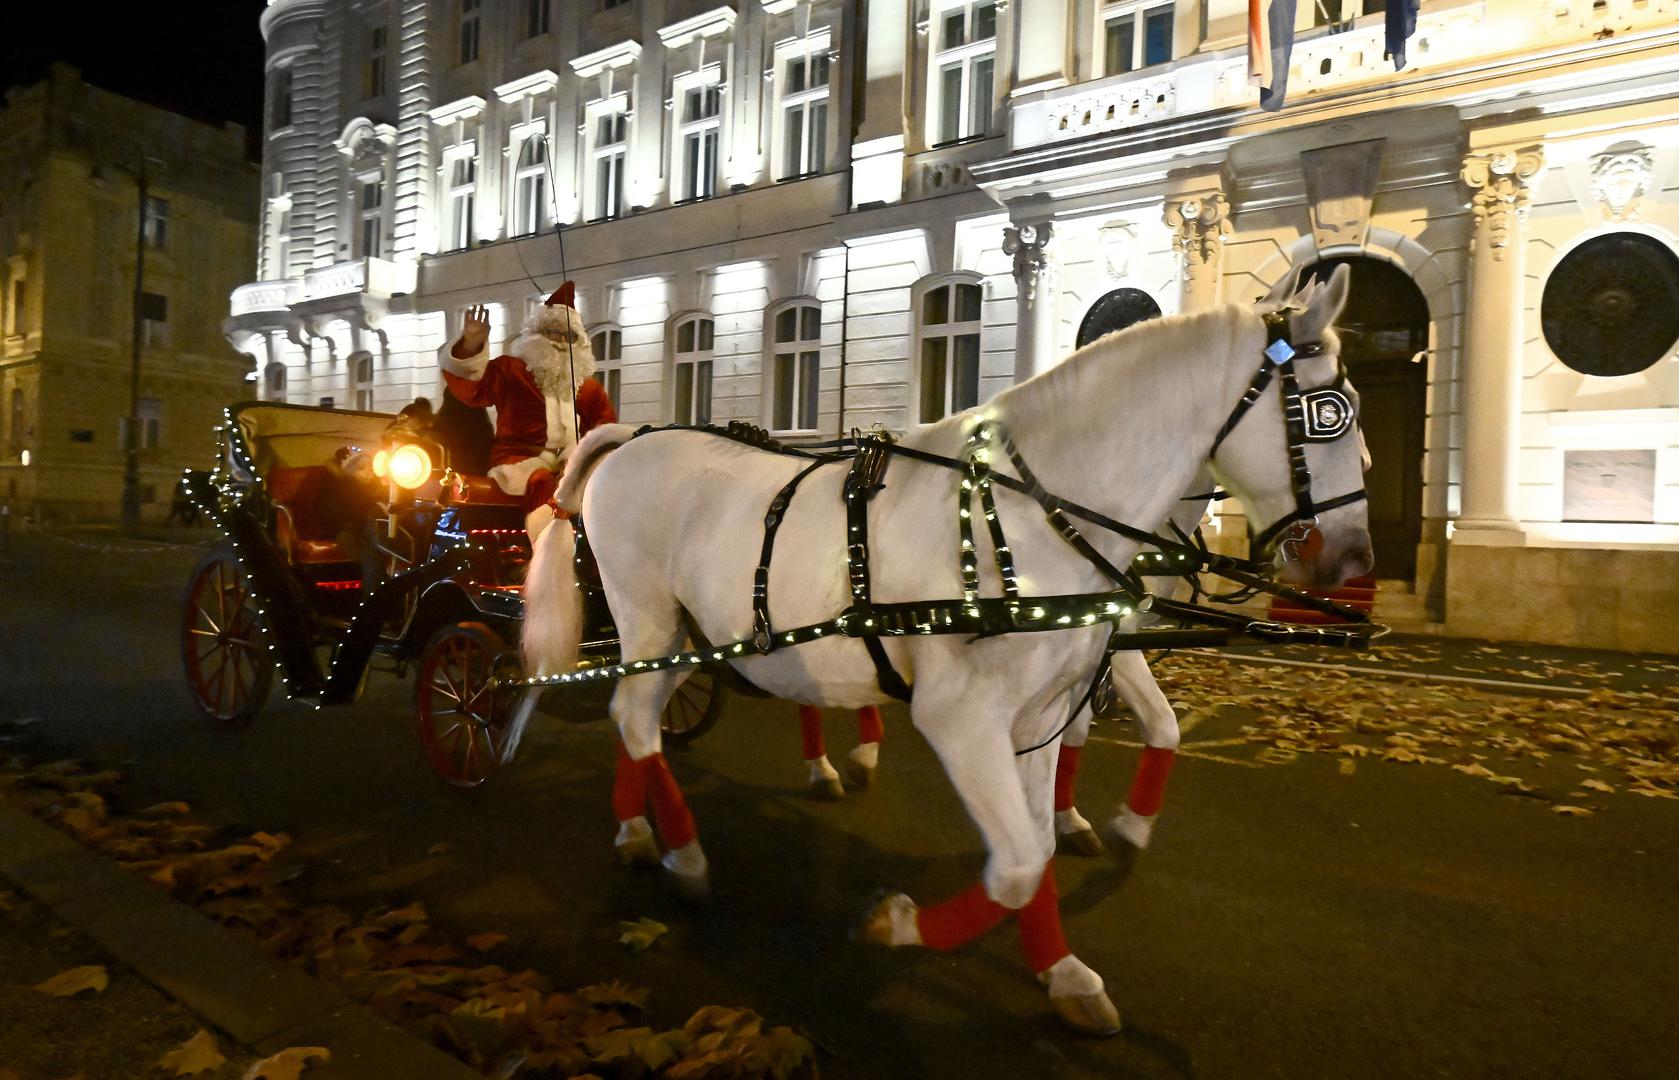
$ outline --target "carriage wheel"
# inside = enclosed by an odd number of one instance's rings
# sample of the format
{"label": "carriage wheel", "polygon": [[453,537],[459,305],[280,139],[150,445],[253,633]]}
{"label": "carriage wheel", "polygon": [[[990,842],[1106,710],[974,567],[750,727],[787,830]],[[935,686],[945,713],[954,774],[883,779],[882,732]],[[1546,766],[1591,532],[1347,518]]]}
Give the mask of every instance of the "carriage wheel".
{"label": "carriage wheel", "polygon": [[508,735],[516,696],[508,692],[492,690],[489,683],[505,645],[496,633],[482,623],[470,622],[444,626],[435,633],[423,650],[417,674],[416,717],[420,740],[431,768],[448,784],[465,790],[479,787],[494,774],[508,755]]}
{"label": "carriage wheel", "polygon": [[704,735],[716,722],[728,696],[726,688],[711,671],[697,670],[675,690],[661,717],[661,730],[664,740],[685,743]]}
{"label": "carriage wheel", "polygon": [[188,688],[197,709],[208,718],[236,728],[250,722],[265,703],[271,688],[274,670],[255,600],[243,570],[231,552],[218,550],[205,556],[194,571],[187,590],[182,627],[182,656]]}

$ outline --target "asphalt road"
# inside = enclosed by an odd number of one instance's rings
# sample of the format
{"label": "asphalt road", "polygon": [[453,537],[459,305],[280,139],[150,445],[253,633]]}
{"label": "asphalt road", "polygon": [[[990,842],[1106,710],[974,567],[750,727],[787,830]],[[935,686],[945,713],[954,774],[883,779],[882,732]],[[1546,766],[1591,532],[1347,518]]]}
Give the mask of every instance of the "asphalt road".
{"label": "asphalt road", "polygon": [[[543,724],[527,741],[513,770],[466,799],[431,778],[411,729],[412,682],[378,674],[357,706],[321,711],[277,698],[249,730],[217,731],[190,711],[177,660],[178,603],[195,551],[115,545],[109,551],[25,534],[0,561],[0,721],[40,718],[21,730],[33,753],[67,753],[129,769],[136,799],[186,798],[209,820],[290,832],[307,867],[298,888],[353,909],[419,897],[445,928],[510,934],[498,961],[536,966],[562,987],[613,978],[651,987],[657,1022],[674,1025],[700,1004],[741,1005],[805,1030],[828,1052],[823,1073],[839,1077],[1673,1077],[1679,1056],[1679,965],[1672,932],[1679,889],[1679,801],[1615,798],[1582,820],[1449,770],[1274,754],[1240,741],[1228,709],[1188,733],[1154,845],[1126,876],[1110,860],[1058,859],[1068,941],[1106,980],[1127,1029],[1109,1041],[1067,1034],[1023,966],[1010,926],[955,954],[873,949],[850,942],[847,931],[878,887],[933,901],[970,883],[982,860],[977,837],[928,750],[898,710],[887,710],[887,742],[876,788],[833,805],[806,801],[793,707],[742,701],[713,732],[673,758],[712,862],[715,898],[707,910],[683,907],[656,875],[620,869],[610,849],[612,733],[606,721]],[[1081,802],[1092,819],[1118,804],[1136,757],[1126,728],[1102,724],[1085,759]],[[673,931],[648,952],[631,956],[617,942],[617,921],[647,915]],[[836,760],[855,736],[837,713],[827,727]],[[1543,770],[1573,768],[1558,754]]]}

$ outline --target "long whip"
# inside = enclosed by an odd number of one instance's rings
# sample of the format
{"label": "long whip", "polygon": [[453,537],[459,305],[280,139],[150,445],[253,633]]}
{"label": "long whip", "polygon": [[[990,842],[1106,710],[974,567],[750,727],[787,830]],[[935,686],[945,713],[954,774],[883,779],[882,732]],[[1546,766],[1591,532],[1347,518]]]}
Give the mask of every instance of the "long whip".
{"label": "long whip", "polygon": [[[557,199],[557,178],[554,171],[552,145],[548,135],[545,131],[542,136],[544,143],[544,164],[549,180],[549,198],[553,214],[554,230],[559,249],[560,268],[562,283],[569,280],[563,235],[563,227],[560,217]],[[573,336],[570,331],[568,314],[568,333],[566,342],[568,365],[568,376],[572,390],[571,399],[574,438],[579,444],[582,436],[577,402],[579,391],[575,375],[575,364],[573,350]]]}

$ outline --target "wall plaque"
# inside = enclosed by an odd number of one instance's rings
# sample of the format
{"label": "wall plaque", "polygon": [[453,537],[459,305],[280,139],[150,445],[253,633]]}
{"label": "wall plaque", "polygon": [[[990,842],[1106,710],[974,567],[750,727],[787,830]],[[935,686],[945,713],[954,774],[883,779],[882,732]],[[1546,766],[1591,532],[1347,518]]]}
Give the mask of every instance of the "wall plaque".
{"label": "wall plaque", "polygon": [[1656,452],[1652,449],[1630,450],[1572,450],[1564,452],[1563,519],[1568,521],[1621,522],[1649,523],[1653,521]]}

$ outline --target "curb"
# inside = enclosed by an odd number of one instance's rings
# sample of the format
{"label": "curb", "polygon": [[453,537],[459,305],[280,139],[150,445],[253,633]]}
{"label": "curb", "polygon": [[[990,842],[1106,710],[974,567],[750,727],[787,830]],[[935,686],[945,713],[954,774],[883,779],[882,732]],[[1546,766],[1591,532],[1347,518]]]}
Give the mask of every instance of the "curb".
{"label": "curb", "polygon": [[309,1068],[308,1080],[342,1080],[401,1077],[405,1080],[483,1080],[480,1073],[354,1003],[333,988],[262,952],[254,943],[165,894],[62,833],[14,807],[0,803],[0,872],[63,920],[94,939],[109,954],[251,1050],[266,1056],[290,1046],[321,1045],[331,1050],[331,1060]]}

